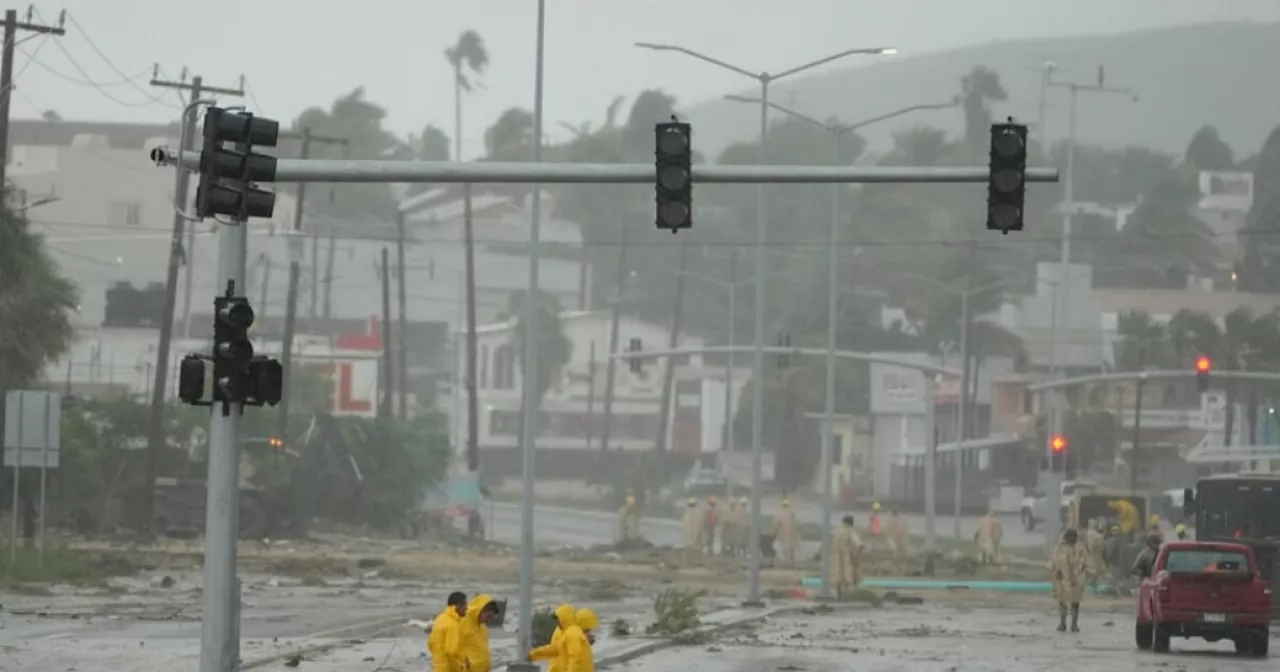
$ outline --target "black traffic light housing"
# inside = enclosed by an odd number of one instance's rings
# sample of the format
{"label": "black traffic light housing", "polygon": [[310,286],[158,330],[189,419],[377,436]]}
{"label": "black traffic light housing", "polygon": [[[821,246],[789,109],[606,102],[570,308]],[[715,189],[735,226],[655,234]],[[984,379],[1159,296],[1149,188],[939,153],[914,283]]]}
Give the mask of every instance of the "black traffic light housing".
{"label": "black traffic light housing", "polygon": [[1028,130],[1026,125],[1014,123],[1010,117],[1009,123],[992,124],[989,168],[987,229],[1006,233],[1024,230],[1024,212],[1027,154],[1028,149],[1027,140]]}
{"label": "black traffic light housing", "polygon": [[251,396],[254,351],[248,332],[254,321],[254,313],[246,297],[235,296],[233,283],[229,283],[226,294],[215,299],[215,319],[213,357],[213,379],[212,400],[223,404],[224,414],[229,414],[229,403],[245,403]]}
{"label": "black traffic light housing", "polygon": [[1197,388],[1200,393],[1204,393],[1209,391],[1210,375],[1212,365],[1211,361],[1208,357],[1202,356],[1197,358],[1195,366],[1196,368]]}
{"label": "black traffic light housing", "polygon": [[207,374],[206,367],[207,362],[204,356],[193,354],[189,354],[182,359],[179,369],[178,394],[179,399],[185,403],[196,406],[208,406],[212,404],[211,384],[212,380]]}
{"label": "black traffic light housing", "polygon": [[[642,370],[642,360],[638,357],[631,357],[628,359],[630,372],[633,374],[639,374]],[[630,338],[629,342],[628,353],[637,354],[642,351],[642,343],[640,338]]]}
{"label": "black traffic light housing", "polygon": [[[236,112],[216,107],[206,109],[203,127],[203,142],[200,163],[200,177],[196,199],[197,215],[202,218],[222,214],[241,220],[251,217],[270,218],[274,211],[274,193],[255,187],[254,182],[272,182],[276,179],[276,157],[252,152],[252,146],[276,147],[279,135],[279,124],[275,120],[258,117],[246,112]],[[225,148],[226,142],[234,143],[236,148]]]}
{"label": "black traffic light housing", "polygon": [[692,227],[692,155],[690,123],[674,121],[655,124],[655,166],[656,224],[659,229],[669,230],[673,233]]}

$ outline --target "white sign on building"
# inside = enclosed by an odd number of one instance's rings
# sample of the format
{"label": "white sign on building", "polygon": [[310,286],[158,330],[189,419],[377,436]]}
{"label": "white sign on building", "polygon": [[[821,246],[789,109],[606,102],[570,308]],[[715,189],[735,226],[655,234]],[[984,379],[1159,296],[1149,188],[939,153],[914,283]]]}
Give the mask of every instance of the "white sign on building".
{"label": "white sign on building", "polygon": [[[869,367],[870,391],[870,410],[872,414],[885,415],[910,415],[925,414],[927,410],[926,398],[928,381],[924,372],[919,370],[872,362]],[[876,357],[923,364],[931,363],[931,359],[927,353],[871,353]]]}

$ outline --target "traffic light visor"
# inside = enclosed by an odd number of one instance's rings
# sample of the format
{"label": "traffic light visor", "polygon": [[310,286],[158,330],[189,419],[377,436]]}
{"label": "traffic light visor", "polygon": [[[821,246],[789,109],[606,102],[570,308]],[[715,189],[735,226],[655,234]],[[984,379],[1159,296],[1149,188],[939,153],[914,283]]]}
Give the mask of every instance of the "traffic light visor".
{"label": "traffic light visor", "polygon": [[687,188],[690,183],[690,179],[689,172],[682,167],[674,166],[663,166],[659,171],[657,176],[659,184],[665,189],[673,191],[678,191]]}
{"label": "traffic light visor", "polygon": [[1054,435],[1051,440],[1051,447],[1054,453],[1060,453],[1065,450],[1067,446],[1067,442],[1065,438],[1059,435]]}
{"label": "traffic light visor", "polygon": [[660,203],[658,211],[658,216],[660,221],[665,227],[674,228],[684,228],[689,219],[690,214],[690,210],[686,204],[679,202]]}
{"label": "traffic light visor", "polygon": [[1196,371],[1202,373],[1208,373],[1211,368],[1211,362],[1209,358],[1205,357],[1199,357],[1196,362]]}
{"label": "traffic light visor", "polygon": [[234,303],[220,309],[218,313],[218,319],[228,325],[240,329],[247,329],[253,324],[255,317],[254,311],[248,303]]}
{"label": "traffic light visor", "polygon": [[1013,192],[1023,186],[1023,176],[1020,172],[1012,170],[997,170],[992,175],[992,184],[998,191],[1008,193]]}
{"label": "traffic light visor", "polygon": [[658,148],[661,153],[667,156],[674,157],[680,156],[689,149],[689,138],[682,130],[674,127],[667,127],[661,131],[658,140]]}
{"label": "traffic light visor", "polygon": [[1005,129],[994,136],[992,143],[992,148],[997,156],[1007,159],[1015,158],[1025,149],[1025,144],[1021,136],[1016,132],[1011,129]]}
{"label": "traffic light visor", "polygon": [[1012,204],[1001,203],[993,206],[990,210],[990,214],[992,221],[997,228],[1004,230],[1013,228],[1021,219],[1021,208]]}

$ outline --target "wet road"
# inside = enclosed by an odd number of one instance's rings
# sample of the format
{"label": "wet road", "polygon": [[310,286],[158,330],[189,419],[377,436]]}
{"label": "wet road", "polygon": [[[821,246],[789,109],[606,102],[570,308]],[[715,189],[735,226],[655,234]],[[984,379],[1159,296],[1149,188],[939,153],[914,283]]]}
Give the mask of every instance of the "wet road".
{"label": "wet road", "polygon": [[[535,542],[547,545],[589,546],[612,543],[615,537],[616,515],[606,512],[547,505],[540,505],[535,508]],[[492,505],[492,513],[488,527],[494,540],[517,544],[520,539],[520,505],[498,501]],[[682,524],[676,520],[650,517],[642,520],[642,534],[657,546],[683,544]],[[1027,533],[1015,515],[1003,518],[1004,546],[1011,548],[1034,547],[1044,543],[1043,532]],[[821,520],[820,505],[798,500],[793,504],[802,522],[817,522]],[[964,516],[961,520],[961,537],[972,540],[980,518]],[[924,515],[904,515],[911,535],[922,535],[924,530]],[[950,538],[954,530],[951,517],[939,517],[937,523],[938,538]],[[762,502],[763,511],[770,513],[778,509],[777,498],[767,497]],[[865,525],[869,515],[864,513],[853,513],[859,525]],[[836,520],[844,513],[836,512]]]}
{"label": "wet road", "polygon": [[1108,672],[1127,672],[1133,670],[1176,670],[1180,672],[1241,672],[1276,668],[1271,660],[1237,657],[1229,642],[1208,643],[1196,640],[1176,640],[1169,656],[1139,651],[1135,648],[1131,613],[1120,606],[1114,614],[1095,611],[1082,613],[1080,634],[1056,633],[1056,615],[1046,610],[973,609],[924,606],[916,608],[896,607],[875,611],[769,619],[771,623],[752,634],[725,639],[710,646],[666,650],[621,666],[631,672],[667,672],[675,669],[705,672],[771,672],[775,670],[830,672],[853,670],[860,672],[1034,672],[1046,670],[1104,670]]}

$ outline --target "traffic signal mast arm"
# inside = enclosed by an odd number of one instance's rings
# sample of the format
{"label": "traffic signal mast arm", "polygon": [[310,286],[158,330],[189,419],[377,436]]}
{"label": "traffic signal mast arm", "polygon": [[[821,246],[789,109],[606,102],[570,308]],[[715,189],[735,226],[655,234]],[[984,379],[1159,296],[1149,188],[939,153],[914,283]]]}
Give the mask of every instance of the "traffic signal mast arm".
{"label": "traffic signal mast arm", "polygon": [[[641,164],[494,162],[475,163],[391,160],[277,159],[274,182],[391,183],[510,183],[655,184],[656,166]],[[691,167],[692,183],[747,184],[772,183],[985,183],[991,173],[986,167],[799,166],[739,165],[695,165]],[[1045,183],[1060,181],[1057,168],[1027,168],[1026,182]],[[158,147],[151,155],[161,165],[177,165],[177,153]],[[191,170],[199,170],[202,152],[188,151],[183,154],[182,167]]]}

